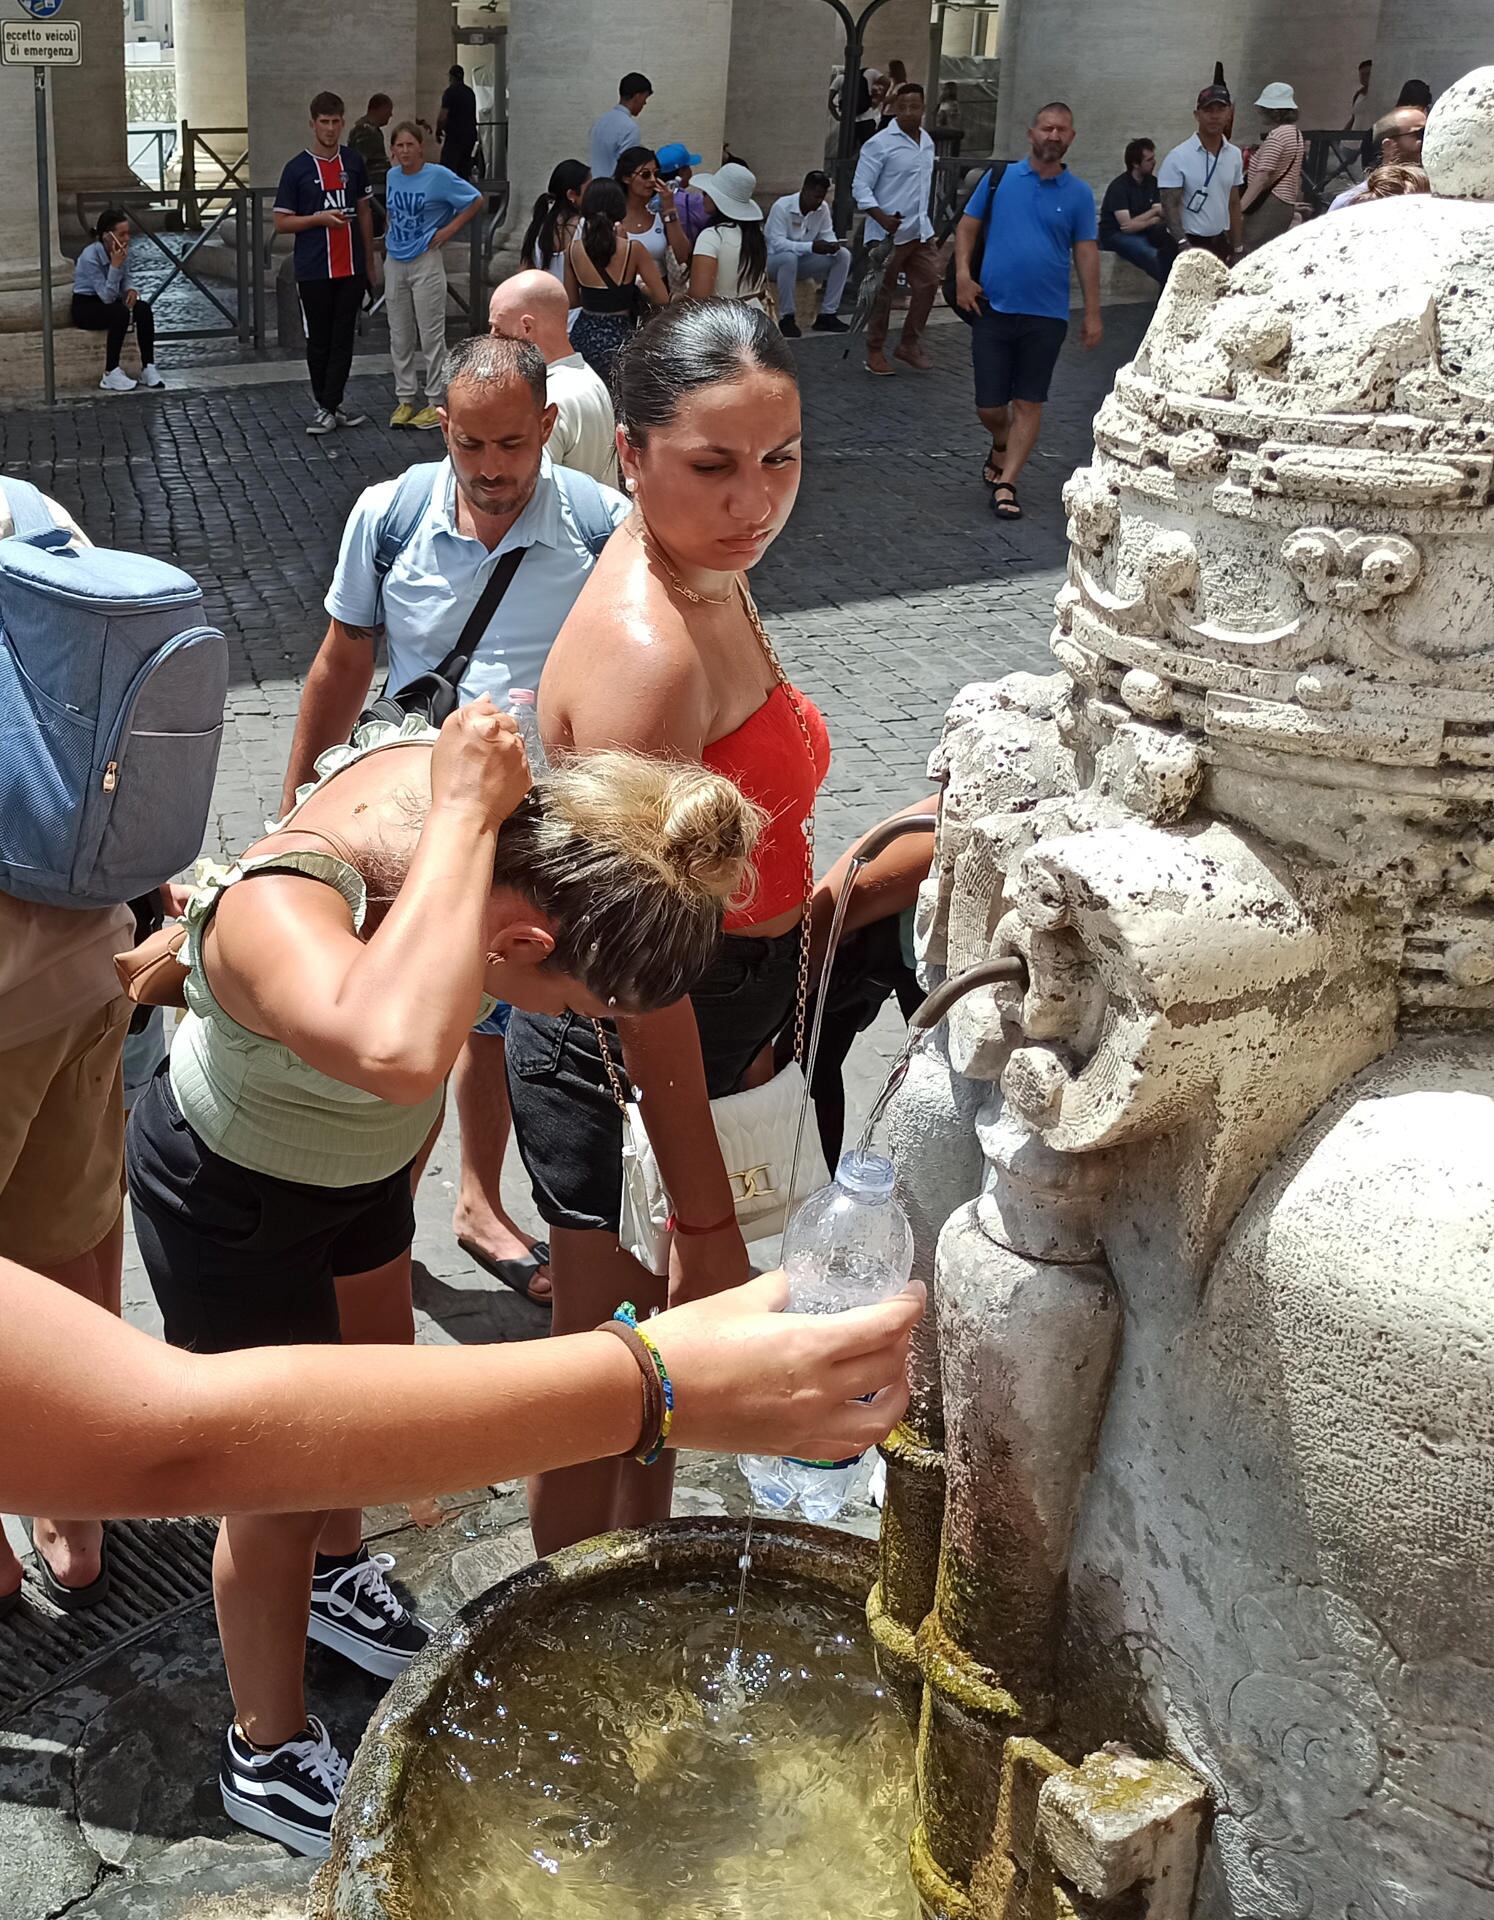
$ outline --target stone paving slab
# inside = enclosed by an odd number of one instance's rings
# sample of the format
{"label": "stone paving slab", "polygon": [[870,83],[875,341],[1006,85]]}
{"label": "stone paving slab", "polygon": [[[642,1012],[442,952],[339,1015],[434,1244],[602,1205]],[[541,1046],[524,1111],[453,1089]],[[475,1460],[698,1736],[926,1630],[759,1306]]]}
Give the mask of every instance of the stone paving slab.
{"label": "stone paving slab", "polygon": [[[1089,422],[1118,365],[1134,351],[1148,316],[1129,307],[1108,314],[1105,347],[1086,357],[1071,342],[1060,363],[1043,439],[1023,485],[1024,521],[995,524],[978,477],[984,446],[971,404],[965,331],[953,322],[930,332],[934,371],[875,381],[824,339],[801,343],[807,443],[804,488],[790,528],[753,577],[788,671],[824,708],[836,751],[820,814],[821,865],[875,821],[927,789],[925,762],[951,697],[965,681],[1048,667],[1047,637],[1066,552],[1060,485],[1089,449]],[[206,852],[234,852],[258,833],[278,794],[300,682],[325,626],[321,604],[346,512],[361,488],[441,449],[436,439],[387,431],[388,382],[359,367],[349,393],[373,423],[319,442],[305,436],[306,396],[293,379],[0,412],[0,465],[55,492],[98,540],[174,559],[201,580],[210,613],[231,635],[232,676],[226,736]],[[216,1747],[228,1705],[210,1609],[205,1603],[0,1728],[0,1915],[5,1920],[285,1920],[300,1913],[308,1866],[228,1826],[215,1795]],[[419,1195],[415,1279],[419,1338],[434,1342],[535,1338],[549,1316],[487,1282],[455,1248],[449,1230],[458,1146],[449,1121]],[[434,1618],[529,1557],[518,1488],[467,1505],[433,1534],[376,1516],[410,1590]],[[378,1687],[316,1648],[307,1661],[313,1704],[351,1742],[376,1702]],[[850,1114],[865,1111],[898,1043],[898,1023],[889,1014],[865,1038],[846,1073]],[[686,1456],[680,1506],[741,1512],[734,1465]],[[127,1316],[158,1333],[159,1320],[131,1246],[125,1275]],[[523,1185],[510,1171],[505,1192],[518,1216],[531,1218]]]}

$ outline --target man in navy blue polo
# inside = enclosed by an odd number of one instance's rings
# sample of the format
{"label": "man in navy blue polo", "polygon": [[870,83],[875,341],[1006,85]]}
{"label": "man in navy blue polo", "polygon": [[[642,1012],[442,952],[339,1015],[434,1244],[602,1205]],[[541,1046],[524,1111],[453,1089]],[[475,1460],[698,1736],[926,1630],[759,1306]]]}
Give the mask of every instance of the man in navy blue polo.
{"label": "man in navy blue polo", "polygon": [[1021,518],[1015,484],[1036,442],[1054,368],[1067,331],[1070,302],[1070,258],[1077,269],[1083,296],[1082,344],[1092,350],[1101,340],[1096,206],[1092,189],[1067,171],[1063,158],[1076,136],[1071,109],[1057,101],[1042,108],[1029,129],[1030,154],[1005,168],[997,185],[989,171],[967,203],[956,230],[957,303],[971,318],[977,412],[992,438],[983,476],[993,489],[993,511],[1000,520]]}

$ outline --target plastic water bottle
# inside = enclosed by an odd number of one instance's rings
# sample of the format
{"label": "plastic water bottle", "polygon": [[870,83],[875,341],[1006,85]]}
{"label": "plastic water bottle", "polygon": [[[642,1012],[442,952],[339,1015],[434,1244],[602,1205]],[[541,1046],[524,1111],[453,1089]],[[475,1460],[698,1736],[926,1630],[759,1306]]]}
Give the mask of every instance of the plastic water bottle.
{"label": "plastic water bottle", "polygon": [[[809,1197],[790,1220],[783,1241],[783,1263],[789,1282],[789,1311],[831,1315],[887,1298],[906,1287],[914,1257],[911,1227],[894,1194],[893,1162],[880,1155],[852,1152],[843,1155],[832,1181]],[[860,1461],[816,1462],[760,1456],[739,1456],[739,1465],[759,1505],[775,1511],[797,1504],[806,1519],[825,1522],[837,1516],[851,1494]]]}
{"label": "plastic water bottle", "polygon": [[547,760],[539,727],[535,691],[530,689],[510,688],[507,698],[507,711],[514,719],[524,746],[531,774],[537,777],[547,770]]}

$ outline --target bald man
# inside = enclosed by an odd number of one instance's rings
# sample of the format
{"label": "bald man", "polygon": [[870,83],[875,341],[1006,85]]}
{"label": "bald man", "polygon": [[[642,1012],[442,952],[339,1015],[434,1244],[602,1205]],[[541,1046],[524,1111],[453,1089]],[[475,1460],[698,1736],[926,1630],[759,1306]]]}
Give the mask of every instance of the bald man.
{"label": "bald man", "polygon": [[[1423,133],[1427,119],[1427,112],[1419,106],[1397,106],[1377,121],[1373,130],[1373,149],[1377,155],[1376,165],[1399,163],[1421,165]],[[1365,185],[1361,183],[1335,196],[1329,207],[1330,212],[1361,203],[1369,197]]]}
{"label": "bald man", "polygon": [[615,416],[607,386],[572,347],[567,333],[568,303],[562,283],[549,273],[531,270],[519,273],[498,286],[490,299],[489,320],[491,335],[533,342],[546,360],[548,401],[557,409],[557,419],[547,447],[554,463],[585,472],[605,485],[618,485]]}

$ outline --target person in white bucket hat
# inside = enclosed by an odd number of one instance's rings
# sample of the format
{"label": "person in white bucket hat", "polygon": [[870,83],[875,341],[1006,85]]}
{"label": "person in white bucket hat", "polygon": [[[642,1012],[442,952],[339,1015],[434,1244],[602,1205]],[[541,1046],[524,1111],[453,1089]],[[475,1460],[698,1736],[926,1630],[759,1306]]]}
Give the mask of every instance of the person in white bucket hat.
{"label": "person in white bucket hat", "polygon": [[708,223],[696,239],[691,259],[690,294],[698,298],[729,298],[765,306],[767,254],[763,212],[754,199],[757,184],[754,174],[739,162],[728,162],[712,173],[694,175],[692,186],[704,195]]}
{"label": "person in white bucket hat", "polygon": [[1241,199],[1245,230],[1245,251],[1249,253],[1297,224],[1302,216],[1302,167],[1306,143],[1297,125],[1298,107],[1291,84],[1275,81],[1265,87],[1255,103],[1264,120],[1264,137],[1251,159],[1248,177]]}

